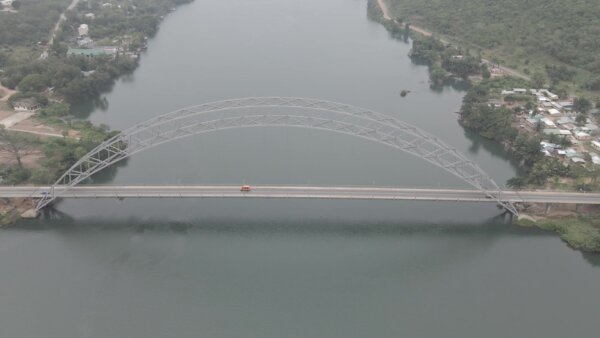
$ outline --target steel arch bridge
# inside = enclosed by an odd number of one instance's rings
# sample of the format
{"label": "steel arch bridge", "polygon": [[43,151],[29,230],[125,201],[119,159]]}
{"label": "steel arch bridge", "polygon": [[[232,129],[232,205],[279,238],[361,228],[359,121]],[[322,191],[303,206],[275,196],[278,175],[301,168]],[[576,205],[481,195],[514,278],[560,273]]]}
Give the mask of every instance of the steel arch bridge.
{"label": "steel arch bridge", "polygon": [[[420,158],[449,172],[483,192],[514,215],[519,214],[512,203],[504,200],[500,188],[479,166],[452,147],[433,135],[394,117],[351,105],[316,99],[289,97],[253,97],[213,102],[179,110],[153,118],[130,128],[102,143],[80,159],[55,182],[50,190],[36,203],[36,211],[44,208],[67,190],[107,167],[112,165],[139,152],[170,141],[194,135],[229,129],[256,127],[292,127],[322,130],[355,136],[392,147]],[[287,114],[281,114],[281,107],[291,112]]]}

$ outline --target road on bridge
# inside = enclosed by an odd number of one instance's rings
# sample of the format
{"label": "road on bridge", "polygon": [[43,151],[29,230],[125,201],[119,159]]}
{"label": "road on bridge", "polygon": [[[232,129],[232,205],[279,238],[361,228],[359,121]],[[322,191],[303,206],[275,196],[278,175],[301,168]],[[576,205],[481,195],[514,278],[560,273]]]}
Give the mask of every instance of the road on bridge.
{"label": "road on bridge", "polygon": [[[94,186],[90,185],[74,187],[61,191],[65,188],[59,187],[55,191],[60,198],[302,198],[325,199],[402,200],[458,201],[465,202],[485,202],[496,203],[496,200],[488,198],[483,192],[476,190],[446,189],[425,189],[403,188],[373,187],[336,187],[314,186],[254,186],[250,192],[240,192],[240,186],[224,186],[220,185],[204,186]],[[502,191],[502,200],[509,202],[587,204],[600,204],[600,193],[584,193],[549,191]],[[7,198],[19,198],[30,197],[39,198],[50,191],[50,187],[24,187],[0,187],[0,197]]]}

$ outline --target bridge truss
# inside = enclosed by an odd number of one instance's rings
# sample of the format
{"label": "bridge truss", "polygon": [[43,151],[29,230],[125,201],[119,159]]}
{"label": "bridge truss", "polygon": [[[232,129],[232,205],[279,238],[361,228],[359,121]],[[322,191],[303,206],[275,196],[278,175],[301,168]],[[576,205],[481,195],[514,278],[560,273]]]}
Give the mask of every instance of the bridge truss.
{"label": "bridge truss", "polygon": [[[519,214],[512,203],[504,200],[501,189],[479,166],[452,147],[433,135],[394,117],[351,105],[315,99],[288,97],[253,97],[213,102],[179,110],[156,117],[132,127],[102,143],[79,160],[57,180],[50,191],[37,202],[36,209],[40,210],[62,195],[67,189],[76,185],[98,172],[114,164],[139,152],[170,141],[194,135],[229,129],[256,127],[292,127],[322,130],[355,136],[392,147],[420,158],[449,172],[478,189],[497,202],[514,215]],[[281,114],[284,108],[288,114]]]}

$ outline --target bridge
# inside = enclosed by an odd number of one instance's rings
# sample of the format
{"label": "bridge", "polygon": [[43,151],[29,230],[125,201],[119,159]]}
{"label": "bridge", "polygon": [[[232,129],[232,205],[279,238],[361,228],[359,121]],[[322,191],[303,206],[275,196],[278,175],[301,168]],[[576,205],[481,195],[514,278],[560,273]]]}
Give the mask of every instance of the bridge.
{"label": "bridge", "polygon": [[[356,187],[294,186],[253,186],[251,191],[245,192],[241,191],[240,186],[222,185],[200,186],[103,186],[85,185],[68,189],[60,187],[53,188],[63,198],[79,199],[84,198],[117,198],[121,199],[128,198],[291,198],[365,200],[407,200],[430,201],[477,202],[498,203],[480,190],[450,189],[425,189],[382,187]],[[505,201],[513,203],[547,203],[570,204],[600,204],[600,193],[587,193],[544,191],[502,191],[502,195]],[[51,190],[52,186],[36,187],[5,187],[0,192],[0,198],[23,198],[27,197],[42,198]]]}
{"label": "bridge", "polygon": [[[316,99],[288,97],[253,97],[212,102],[179,110],[156,117],[136,125],[105,141],[80,159],[52,185],[47,192],[40,191],[33,193],[30,197],[37,197],[36,211],[41,210],[58,198],[73,197],[76,191],[84,191],[73,188],[96,173],[132,155],[164,143],[194,135],[233,129],[259,127],[306,128],[353,136],[384,145],[415,156],[456,176],[473,187],[486,199],[493,200],[514,215],[519,214],[511,201],[499,187],[477,164],[437,137],[392,116],[346,104]],[[157,187],[156,196],[161,193]],[[398,168],[399,174],[403,168]],[[98,187],[96,191],[103,190]],[[289,196],[295,194],[283,194]]]}

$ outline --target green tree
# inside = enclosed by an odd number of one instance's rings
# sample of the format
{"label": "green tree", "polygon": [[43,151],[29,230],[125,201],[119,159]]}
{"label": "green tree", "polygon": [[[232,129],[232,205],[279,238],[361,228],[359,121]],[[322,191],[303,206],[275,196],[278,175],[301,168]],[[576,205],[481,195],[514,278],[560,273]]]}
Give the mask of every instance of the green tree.
{"label": "green tree", "polygon": [[70,114],[70,106],[68,103],[58,102],[53,102],[51,103],[45,107],[40,110],[40,115],[45,116],[58,117],[62,117],[66,116]]}
{"label": "green tree", "polygon": [[533,86],[537,88],[543,88],[545,85],[547,81],[547,80],[546,76],[543,73],[539,72],[535,72],[531,77],[531,81]]}
{"label": "green tree", "polygon": [[581,126],[581,125],[585,125],[587,121],[587,114],[583,113],[578,113],[575,120],[577,124]]}
{"label": "green tree", "polygon": [[573,109],[577,112],[581,113],[586,114],[591,110],[593,106],[591,101],[588,99],[584,97],[579,97],[574,100],[573,105]]}
{"label": "green tree", "polygon": [[517,190],[523,188],[527,183],[525,178],[520,176],[516,176],[508,180],[506,184],[509,187]]}
{"label": "green tree", "polygon": [[29,74],[22,79],[17,88],[22,92],[40,92],[46,89],[48,83],[47,79],[43,75],[37,74]]}
{"label": "green tree", "polygon": [[482,71],[482,76],[484,79],[488,79],[491,78],[491,74],[489,70],[489,68],[487,64],[484,64],[480,67],[482,68],[481,73]]}

